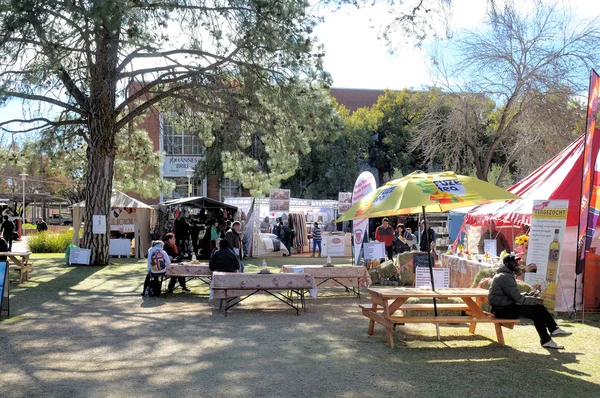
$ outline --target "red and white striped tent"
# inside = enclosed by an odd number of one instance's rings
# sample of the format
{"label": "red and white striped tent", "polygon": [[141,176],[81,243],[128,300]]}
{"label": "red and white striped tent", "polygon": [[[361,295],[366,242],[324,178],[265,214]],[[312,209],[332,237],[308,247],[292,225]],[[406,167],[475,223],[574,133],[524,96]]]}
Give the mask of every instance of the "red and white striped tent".
{"label": "red and white striped tent", "polygon": [[[478,226],[485,225],[489,221],[494,221],[499,226],[506,225],[519,226],[525,224],[530,224],[533,200],[558,199],[569,199],[569,206],[567,222],[567,226],[578,226],[580,196],[581,198],[582,161],[585,136],[583,135],[576,140],[525,178],[508,189],[509,191],[522,197],[522,200],[492,203],[476,207],[465,216],[465,223]],[[596,147],[592,149],[593,154],[597,153],[600,140],[596,140]]]}
{"label": "red and white striped tent", "polygon": [[[525,178],[507,190],[522,197],[524,199],[505,202],[492,203],[476,207],[464,216],[464,224],[472,226],[485,226],[490,221],[494,221],[510,242],[519,231],[519,227],[525,224],[531,224],[531,215],[534,200],[560,199],[569,201],[566,229],[563,244],[564,249],[559,272],[560,288],[557,294],[555,311],[572,311],[575,268],[577,252],[577,240],[579,216],[579,208],[581,200],[581,187],[585,134],[576,140]],[[581,303],[581,297],[582,288],[580,279],[578,279],[577,296],[577,303]],[[592,151],[594,159],[600,147],[600,140],[596,140]],[[597,228],[591,247],[599,245]],[[468,228],[472,230],[481,230],[481,228]],[[596,134],[600,134],[597,128]]]}

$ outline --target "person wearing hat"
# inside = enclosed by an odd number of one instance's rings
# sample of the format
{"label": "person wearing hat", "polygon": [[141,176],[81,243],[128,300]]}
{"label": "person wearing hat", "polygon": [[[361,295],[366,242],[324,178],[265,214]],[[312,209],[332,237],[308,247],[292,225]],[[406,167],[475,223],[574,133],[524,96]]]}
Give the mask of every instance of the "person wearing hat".
{"label": "person wearing hat", "polygon": [[509,319],[515,319],[522,317],[533,320],[536,329],[540,338],[540,342],[543,348],[563,349],[565,347],[558,344],[552,340],[552,337],[568,336],[572,333],[559,328],[552,316],[543,304],[543,299],[537,297],[531,293],[520,293],[515,278],[515,274],[521,272],[518,264],[520,257],[510,254],[503,258],[503,265],[499,268],[492,281],[488,296],[488,302],[492,308],[491,312],[498,318]]}

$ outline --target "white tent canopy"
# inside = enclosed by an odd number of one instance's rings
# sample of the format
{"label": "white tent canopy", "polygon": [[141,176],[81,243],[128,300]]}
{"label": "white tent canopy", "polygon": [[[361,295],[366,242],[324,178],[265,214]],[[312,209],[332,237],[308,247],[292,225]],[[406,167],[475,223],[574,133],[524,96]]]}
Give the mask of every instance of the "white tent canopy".
{"label": "white tent canopy", "polygon": [[[149,248],[150,242],[150,219],[152,207],[119,191],[113,190],[111,198],[111,202],[110,225],[116,225],[122,223],[126,220],[128,224],[130,223],[134,225],[134,236],[135,257],[140,258],[144,257]],[[83,201],[72,205],[73,211],[73,223],[74,231],[73,244],[79,244],[79,231],[84,215],[85,201]]]}

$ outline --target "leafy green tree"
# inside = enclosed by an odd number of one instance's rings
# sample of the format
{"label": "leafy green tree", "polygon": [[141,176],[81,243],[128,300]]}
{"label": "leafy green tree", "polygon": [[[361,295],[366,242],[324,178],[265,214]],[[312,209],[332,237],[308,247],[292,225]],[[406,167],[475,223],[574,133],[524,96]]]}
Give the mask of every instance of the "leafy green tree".
{"label": "leafy green tree", "polygon": [[[328,75],[321,70],[321,50],[312,46],[311,32],[318,20],[307,11],[308,2],[292,0],[114,0],[26,0],[0,2],[0,97],[26,100],[34,105],[27,119],[31,126],[24,129],[73,126],[85,142],[87,172],[85,178],[86,220],[92,220],[92,215],[108,215],[117,148],[117,136],[138,118],[170,98],[197,103],[195,111],[215,116],[206,120],[215,125],[198,133],[225,132],[248,148],[253,142],[239,127],[246,123],[269,123],[269,119],[237,117],[236,111],[243,115],[242,107],[258,108],[253,114],[273,112],[285,119],[284,108],[271,110],[272,101],[261,102],[269,87],[296,96],[305,87],[316,89],[328,83]],[[257,162],[244,156],[240,148],[221,153],[227,176],[236,176],[249,186],[256,187],[266,174],[268,181],[275,181],[274,172],[286,176],[289,171],[282,168],[290,164],[271,160],[271,169],[262,173]],[[263,141],[267,155],[282,151],[291,157],[306,151],[313,136],[303,137],[301,133],[293,140],[282,143],[269,139],[274,130],[267,124]],[[108,260],[108,234],[92,234],[91,221],[84,225],[83,246],[91,250],[91,264],[106,264]],[[57,118],[48,118],[48,106],[61,112]],[[21,121],[13,120],[0,124],[4,128]]]}

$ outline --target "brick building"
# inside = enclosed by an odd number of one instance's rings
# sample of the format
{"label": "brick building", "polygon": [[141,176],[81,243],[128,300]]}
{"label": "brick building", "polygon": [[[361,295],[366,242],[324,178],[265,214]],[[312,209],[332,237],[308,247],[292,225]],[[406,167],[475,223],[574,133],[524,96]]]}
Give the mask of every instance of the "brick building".
{"label": "brick building", "polygon": [[[159,198],[144,201],[149,204],[156,204],[163,201],[175,198],[188,196],[188,174],[187,170],[194,169],[199,160],[203,159],[204,153],[203,145],[194,133],[177,131],[169,121],[154,108],[138,127],[147,132],[153,143],[155,151],[163,150],[165,154],[165,159],[161,169],[161,174],[165,179],[169,179],[175,182],[177,188],[172,192],[163,192]],[[204,196],[214,200],[223,201],[225,197],[232,197],[247,196],[248,192],[244,190],[240,183],[221,176],[215,171],[202,180],[192,177],[190,179],[190,184],[192,189],[191,196]],[[375,104],[379,96],[383,94],[383,90],[332,88],[331,93],[338,103],[353,111],[362,107],[369,107]]]}

